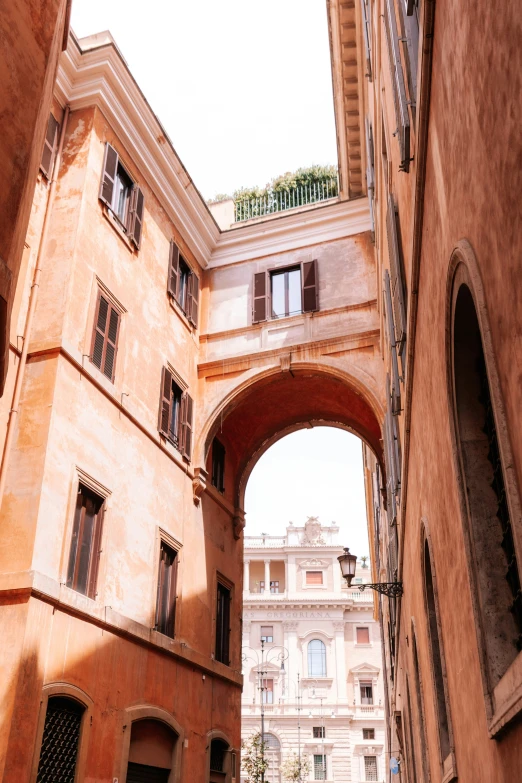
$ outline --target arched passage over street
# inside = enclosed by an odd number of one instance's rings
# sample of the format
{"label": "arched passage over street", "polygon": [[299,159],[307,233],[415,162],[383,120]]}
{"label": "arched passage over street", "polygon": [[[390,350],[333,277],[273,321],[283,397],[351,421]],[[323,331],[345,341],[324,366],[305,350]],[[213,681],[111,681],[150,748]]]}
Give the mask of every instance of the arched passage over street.
{"label": "arched passage over street", "polygon": [[227,499],[241,512],[244,508],[244,494],[249,475],[262,454],[278,439],[300,428],[322,425],[337,426],[355,433],[370,446],[380,460],[381,454],[380,406],[371,393],[357,382],[339,373],[309,365],[292,367],[291,371],[277,371],[252,380],[227,398],[216,410],[207,428],[204,444],[206,470],[212,478],[212,445],[215,438],[224,446],[227,455],[225,485]]}

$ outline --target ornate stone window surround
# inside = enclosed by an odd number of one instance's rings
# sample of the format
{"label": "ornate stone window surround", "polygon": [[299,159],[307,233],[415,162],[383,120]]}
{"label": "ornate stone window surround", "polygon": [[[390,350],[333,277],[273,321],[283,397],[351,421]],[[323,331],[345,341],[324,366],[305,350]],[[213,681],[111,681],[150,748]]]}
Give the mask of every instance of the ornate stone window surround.
{"label": "ornate stone window surround", "polygon": [[[353,637],[354,645],[358,648],[372,648],[374,645],[372,630],[372,623],[362,621],[360,622],[355,622],[353,625]],[[369,643],[357,643],[357,628],[367,628],[369,633]]]}
{"label": "ornate stone window surround", "polygon": [[[312,629],[302,634],[298,635],[298,644],[301,650],[302,659],[301,670],[305,673],[301,678],[303,682],[308,681],[317,681],[322,683],[333,682],[333,677],[329,674],[335,670],[335,647],[332,643],[336,637],[327,633],[324,630]],[[324,643],[326,648],[326,677],[313,676],[308,674],[308,643],[317,638]]]}
{"label": "ornate stone window surround", "polygon": [[[298,563],[297,567],[301,575],[301,590],[328,590],[328,573],[331,562],[323,559],[309,558]],[[320,571],[322,574],[322,584],[306,584],[306,571]]]}
{"label": "ornate stone window surround", "polygon": [[352,674],[354,681],[354,701],[356,706],[362,706],[360,691],[360,682],[372,682],[373,698],[373,707],[379,706],[379,701],[377,688],[380,669],[370,664],[364,663],[351,669],[349,673]]}

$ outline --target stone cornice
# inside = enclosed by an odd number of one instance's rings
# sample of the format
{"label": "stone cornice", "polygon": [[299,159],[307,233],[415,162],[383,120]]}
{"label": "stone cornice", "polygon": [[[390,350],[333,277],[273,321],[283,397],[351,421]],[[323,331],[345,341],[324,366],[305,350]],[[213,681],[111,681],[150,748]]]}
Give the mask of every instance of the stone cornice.
{"label": "stone cornice", "polygon": [[102,33],[78,41],[71,32],[67,49],[62,55],[58,70],[55,91],[57,99],[62,105],[69,104],[72,111],[92,106],[98,107],[111,125],[170,218],[174,222],[199,263],[205,268],[221,233],[205,202],[176,153],[171,141],[131,74],[127,65],[109,33]]}
{"label": "stone cornice", "polygon": [[306,211],[287,213],[283,212],[264,221],[238,227],[222,232],[209,264],[211,268],[224,266],[323,243],[348,237],[371,230],[371,225],[368,199],[364,197],[350,201],[339,201],[322,206],[315,206]]}

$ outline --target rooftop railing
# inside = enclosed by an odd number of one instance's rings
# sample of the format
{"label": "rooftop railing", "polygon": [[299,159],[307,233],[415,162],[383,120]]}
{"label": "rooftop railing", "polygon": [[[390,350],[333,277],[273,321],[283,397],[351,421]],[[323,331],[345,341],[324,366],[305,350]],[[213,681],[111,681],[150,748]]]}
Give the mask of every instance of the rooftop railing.
{"label": "rooftop railing", "polygon": [[277,191],[269,190],[266,195],[255,198],[249,198],[235,201],[234,219],[236,223],[277,213],[283,211],[337,198],[339,194],[338,178],[334,177],[309,183],[289,190]]}

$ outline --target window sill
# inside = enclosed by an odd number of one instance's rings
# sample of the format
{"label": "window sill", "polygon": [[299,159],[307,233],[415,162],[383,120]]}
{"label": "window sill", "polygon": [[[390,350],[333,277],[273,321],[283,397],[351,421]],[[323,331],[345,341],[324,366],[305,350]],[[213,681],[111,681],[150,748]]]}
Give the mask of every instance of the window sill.
{"label": "window sill", "polygon": [[519,716],[522,710],[522,652],[520,652],[510,666],[506,672],[495,687],[491,696],[493,712],[488,722],[488,730],[490,738],[497,738],[497,735],[504,729],[506,725]]}
{"label": "window sill", "polygon": [[103,214],[105,218],[114,230],[122,240],[133,255],[136,251],[137,252],[135,247],[126,234],[124,230],[119,222],[115,217],[112,212],[104,203],[102,209]]}
{"label": "window sill", "polygon": [[169,302],[171,307],[180,319],[189,332],[193,334],[196,332],[196,327],[190,322],[185,313],[174,297],[170,294],[168,294]]}

